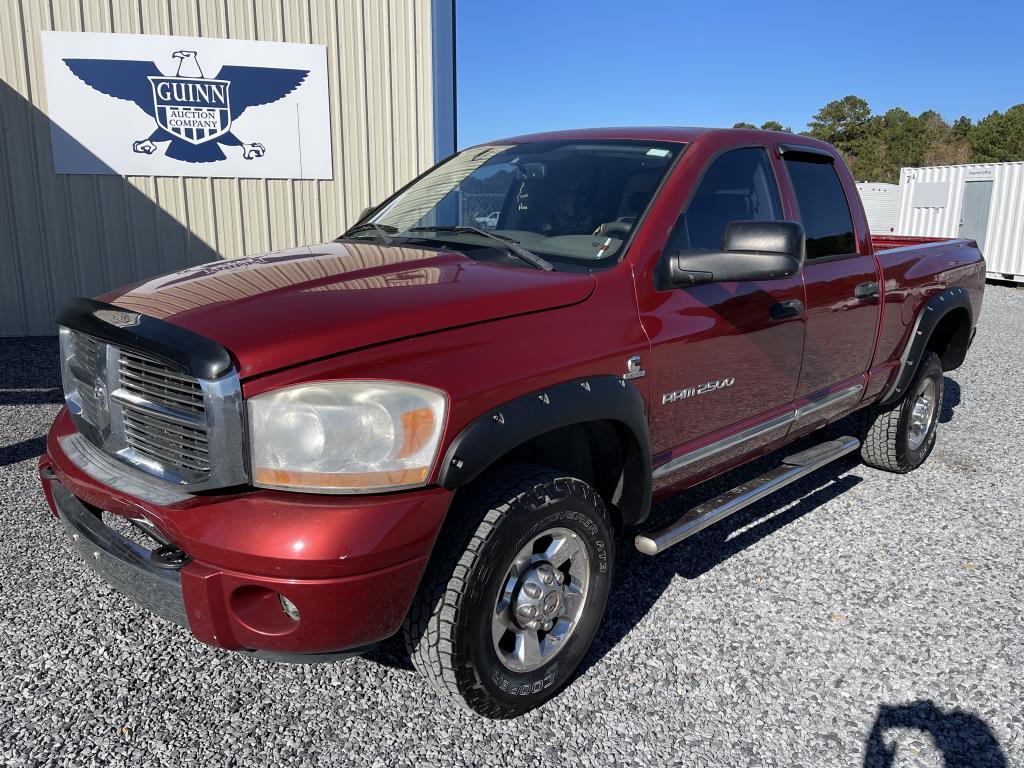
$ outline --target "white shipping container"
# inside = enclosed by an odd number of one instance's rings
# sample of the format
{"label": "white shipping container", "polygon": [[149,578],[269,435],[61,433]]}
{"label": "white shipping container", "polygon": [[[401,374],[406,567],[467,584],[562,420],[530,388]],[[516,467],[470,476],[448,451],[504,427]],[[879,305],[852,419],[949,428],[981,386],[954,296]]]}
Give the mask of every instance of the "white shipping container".
{"label": "white shipping container", "polygon": [[896,233],[899,211],[899,185],[881,182],[860,182],[856,183],[869,224],[869,229],[872,234],[879,234],[890,235]]}
{"label": "white shipping container", "polygon": [[962,237],[976,240],[985,258],[988,277],[1024,283],[1024,162],[988,163],[902,169],[900,177],[900,202],[897,234],[928,237]]}

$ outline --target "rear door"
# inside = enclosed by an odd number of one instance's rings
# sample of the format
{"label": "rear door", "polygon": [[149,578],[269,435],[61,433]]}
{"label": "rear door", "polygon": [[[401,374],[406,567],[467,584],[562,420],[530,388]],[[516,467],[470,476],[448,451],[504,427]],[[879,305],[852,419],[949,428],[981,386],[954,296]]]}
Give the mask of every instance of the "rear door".
{"label": "rear door", "polygon": [[879,321],[880,268],[870,249],[868,236],[857,236],[847,190],[830,154],[810,148],[791,146],[783,149],[783,163],[797,208],[797,215],[807,234],[807,258],[803,272],[806,295],[806,322],[802,368],[796,393],[797,405],[795,431],[809,428],[853,407],[860,398],[874,351]]}

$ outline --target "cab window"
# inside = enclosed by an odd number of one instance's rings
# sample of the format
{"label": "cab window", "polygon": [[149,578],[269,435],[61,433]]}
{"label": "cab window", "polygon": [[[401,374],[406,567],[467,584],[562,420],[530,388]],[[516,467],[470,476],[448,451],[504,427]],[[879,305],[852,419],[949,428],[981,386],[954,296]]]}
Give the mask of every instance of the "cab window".
{"label": "cab window", "polygon": [[702,178],[692,199],[674,227],[667,246],[667,252],[695,250],[720,251],[724,229],[728,223],[741,220],[777,220],[782,218],[779,191],[765,148],[753,147],[728,151],[711,162]]}
{"label": "cab window", "polygon": [[785,157],[785,163],[797,200],[801,222],[806,232],[806,254],[808,260],[854,254],[857,249],[850,209],[841,183],[831,160],[804,155],[795,155]]}

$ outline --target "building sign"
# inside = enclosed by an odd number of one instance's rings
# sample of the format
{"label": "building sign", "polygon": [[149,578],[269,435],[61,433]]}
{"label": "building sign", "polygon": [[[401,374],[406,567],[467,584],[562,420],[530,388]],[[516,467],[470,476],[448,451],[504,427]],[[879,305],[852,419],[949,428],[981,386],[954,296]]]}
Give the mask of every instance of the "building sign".
{"label": "building sign", "polygon": [[965,181],[994,180],[995,176],[995,166],[991,166],[971,167],[967,168],[965,176]]}
{"label": "building sign", "polygon": [[54,32],[43,32],[43,50],[54,163],[56,173],[263,178],[324,179],[333,177],[325,46],[190,37]]}

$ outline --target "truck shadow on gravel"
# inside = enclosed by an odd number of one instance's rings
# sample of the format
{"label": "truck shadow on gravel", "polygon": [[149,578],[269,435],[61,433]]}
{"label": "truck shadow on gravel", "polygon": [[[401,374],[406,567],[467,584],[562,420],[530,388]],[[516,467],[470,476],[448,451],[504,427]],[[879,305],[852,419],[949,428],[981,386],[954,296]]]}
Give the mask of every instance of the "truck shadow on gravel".
{"label": "truck shadow on gravel", "polygon": [[921,700],[905,705],[881,705],[865,744],[864,768],[892,768],[899,753],[906,752],[913,756],[914,745],[900,745],[899,730],[909,730],[929,735],[936,748],[942,755],[946,768],[1005,768],[1008,764],[1005,754],[990,727],[981,718],[958,709],[944,711],[930,701]]}
{"label": "truck shadow on gravel", "polygon": [[37,437],[8,445],[0,446],[0,467],[5,467],[29,459],[33,459],[42,455],[46,449],[46,437]]}
{"label": "truck shadow on gravel", "polygon": [[[15,412],[6,407],[63,404],[64,400],[58,365],[58,346],[56,338],[0,338],[0,424],[6,424],[13,416]],[[0,468],[40,456],[45,450],[45,433],[5,445],[4,438],[10,434],[0,430]]]}
{"label": "truck shadow on gravel", "polygon": [[942,408],[939,413],[939,423],[947,423],[952,420],[955,408],[961,404],[961,389],[959,383],[947,376],[944,377],[943,398]]}
{"label": "truck shadow on gravel", "polygon": [[0,406],[9,406],[43,404],[62,404],[64,400],[58,358],[59,346],[56,337],[9,337],[0,339]]}

